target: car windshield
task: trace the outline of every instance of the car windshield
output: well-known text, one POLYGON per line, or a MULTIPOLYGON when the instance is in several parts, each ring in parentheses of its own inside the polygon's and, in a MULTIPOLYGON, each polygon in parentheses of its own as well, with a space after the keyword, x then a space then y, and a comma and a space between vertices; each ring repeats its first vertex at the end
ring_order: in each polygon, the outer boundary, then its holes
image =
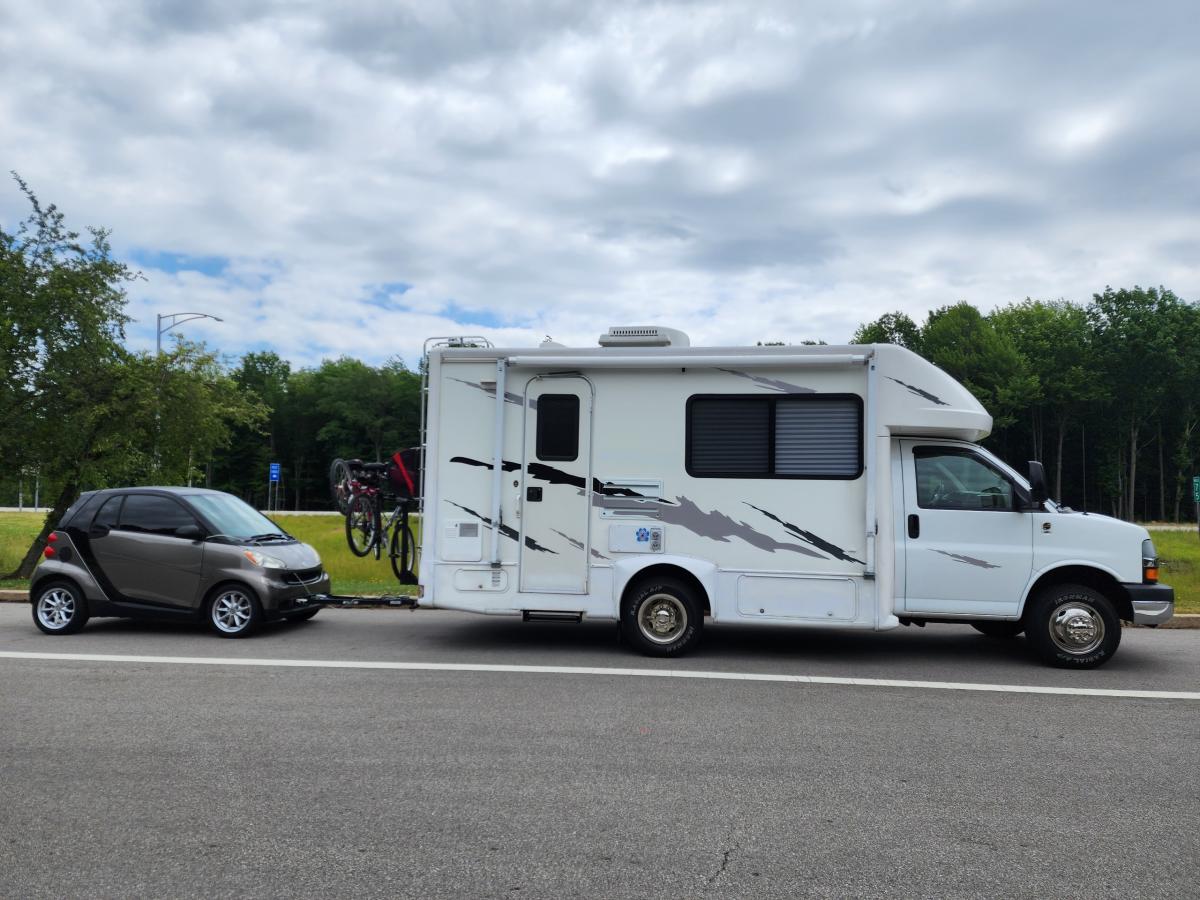
POLYGON ((295 540, 269 519, 239 498, 226 494, 191 495, 187 498, 192 507, 217 530, 212 537, 252 541, 287 541, 295 540))

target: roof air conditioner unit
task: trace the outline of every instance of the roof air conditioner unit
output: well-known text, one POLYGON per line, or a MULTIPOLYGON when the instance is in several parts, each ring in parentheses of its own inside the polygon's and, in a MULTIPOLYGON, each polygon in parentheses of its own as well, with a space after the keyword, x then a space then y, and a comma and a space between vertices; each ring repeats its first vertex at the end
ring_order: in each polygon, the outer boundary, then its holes
POLYGON ((690 347, 690 340, 685 333, 677 329, 654 326, 626 326, 624 327, 611 327, 607 333, 599 337, 599 344, 603 347, 690 347))

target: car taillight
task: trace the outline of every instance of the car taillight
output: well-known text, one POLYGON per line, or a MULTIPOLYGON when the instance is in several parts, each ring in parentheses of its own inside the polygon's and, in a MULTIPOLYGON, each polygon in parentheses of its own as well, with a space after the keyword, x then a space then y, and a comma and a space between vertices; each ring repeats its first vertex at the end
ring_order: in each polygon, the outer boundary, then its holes
POLYGON ((53 558, 56 554, 55 548, 51 546, 47 545, 44 549, 43 553, 46 558, 53 558))
POLYGON ((59 539, 57 532, 51 532, 47 539, 49 543, 55 543, 59 539))

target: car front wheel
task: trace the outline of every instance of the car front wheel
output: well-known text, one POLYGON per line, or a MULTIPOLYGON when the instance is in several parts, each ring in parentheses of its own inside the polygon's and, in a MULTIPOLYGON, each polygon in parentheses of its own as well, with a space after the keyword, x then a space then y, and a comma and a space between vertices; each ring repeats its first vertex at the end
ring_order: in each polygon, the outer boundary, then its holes
POLYGON ((233 638, 246 636, 256 630, 262 619, 261 606, 256 596, 249 589, 236 585, 225 585, 216 590, 209 602, 207 619, 211 629, 221 637, 233 638))

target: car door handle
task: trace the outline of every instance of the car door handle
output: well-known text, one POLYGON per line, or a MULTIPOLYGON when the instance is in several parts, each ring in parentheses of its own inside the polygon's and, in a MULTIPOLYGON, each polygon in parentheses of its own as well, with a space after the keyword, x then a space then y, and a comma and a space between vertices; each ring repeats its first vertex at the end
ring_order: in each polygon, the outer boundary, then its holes
POLYGON ((907 518, 907 525, 908 537, 912 539, 919 538, 920 532, 920 527, 919 516, 915 514, 910 514, 907 518))

